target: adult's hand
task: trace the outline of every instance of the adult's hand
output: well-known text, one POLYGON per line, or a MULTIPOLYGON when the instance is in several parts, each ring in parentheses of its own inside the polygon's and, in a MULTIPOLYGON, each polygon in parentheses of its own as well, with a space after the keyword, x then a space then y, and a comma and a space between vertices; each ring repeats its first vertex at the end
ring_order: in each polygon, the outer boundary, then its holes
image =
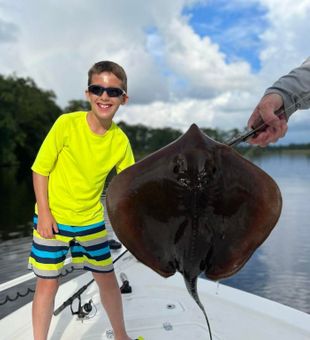
POLYGON ((274 113, 283 107, 283 99, 279 94, 271 93, 264 96, 260 101, 253 112, 249 119, 248 123, 248 127, 251 128, 257 127, 262 121, 267 125, 266 129, 258 132, 256 136, 249 139, 247 143, 258 145, 264 147, 270 143, 274 143, 285 135, 288 129, 286 118, 284 114, 278 116, 274 113))

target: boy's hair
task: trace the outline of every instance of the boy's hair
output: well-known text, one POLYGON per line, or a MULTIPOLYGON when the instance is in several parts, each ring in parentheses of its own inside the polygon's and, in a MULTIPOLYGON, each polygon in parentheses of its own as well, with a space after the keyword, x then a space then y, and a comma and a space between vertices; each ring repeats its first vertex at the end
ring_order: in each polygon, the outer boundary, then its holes
POLYGON ((118 78, 122 81, 122 88, 126 93, 127 91, 127 77, 125 72, 123 68, 119 65, 118 64, 111 61, 101 61, 96 63, 92 66, 88 72, 88 85, 90 85, 92 80, 92 76, 95 74, 99 74, 103 72, 110 72, 112 73, 118 78))

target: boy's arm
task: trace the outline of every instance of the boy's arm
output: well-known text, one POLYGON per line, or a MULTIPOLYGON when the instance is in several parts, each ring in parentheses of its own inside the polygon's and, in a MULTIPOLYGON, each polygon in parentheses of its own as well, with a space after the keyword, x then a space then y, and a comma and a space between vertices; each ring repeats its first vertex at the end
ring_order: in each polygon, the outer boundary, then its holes
POLYGON ((49 206, 48 199, 48 183, 49 177, 41 175, 33 171, 33 183, 34 189, 38 210, 38 217, 37 230, 40 235, 45 238, 54 238, 54 232, 58 234, 58 229, 57 224, 54 218, 51 213, 49 206))
POLYGON ((116 164, 116 170, 117 174, 119 173, 128 167, 134 164, 135 162, 134 157, 130 143, 127 140, 127 145, 123 156, 121 160, 116 164))

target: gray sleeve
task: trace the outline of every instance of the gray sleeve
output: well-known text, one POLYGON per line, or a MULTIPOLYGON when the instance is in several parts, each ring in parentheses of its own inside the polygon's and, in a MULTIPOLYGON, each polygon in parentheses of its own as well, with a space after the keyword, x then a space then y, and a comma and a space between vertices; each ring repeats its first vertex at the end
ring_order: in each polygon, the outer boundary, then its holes
POLYGON ((264 95, 272 93, 276 93, 282 96, 284 103, 284 108, 287 118, 298 109, 308 109, 310 106, 310 57, 308 57, 301 66, 294 69, 288 74, 282 77, 274 83, 271 87, 266 90, 264 95))

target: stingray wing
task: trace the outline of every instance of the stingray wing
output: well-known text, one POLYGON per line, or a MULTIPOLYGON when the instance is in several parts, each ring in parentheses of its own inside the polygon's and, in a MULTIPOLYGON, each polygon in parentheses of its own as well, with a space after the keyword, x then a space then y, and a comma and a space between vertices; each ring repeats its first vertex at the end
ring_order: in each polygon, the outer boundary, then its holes
POLYGON ((195 124, 186 133, 174 142, 147 157, 124 171, 114 178, 109 186, 107 196, 107 210, 114 230, 121 242, 143 263, 165 277, 173 275, 177 269, 183 274, 186 280, 195 279, 203 270, 207 277, 215 280, 232 275, 242 267, 260 244, 267 238, 280 216, 282 202, 280 192, 275 182, 262 170, 242 157, 230 147, 214 141, 204 134, 195 124))

